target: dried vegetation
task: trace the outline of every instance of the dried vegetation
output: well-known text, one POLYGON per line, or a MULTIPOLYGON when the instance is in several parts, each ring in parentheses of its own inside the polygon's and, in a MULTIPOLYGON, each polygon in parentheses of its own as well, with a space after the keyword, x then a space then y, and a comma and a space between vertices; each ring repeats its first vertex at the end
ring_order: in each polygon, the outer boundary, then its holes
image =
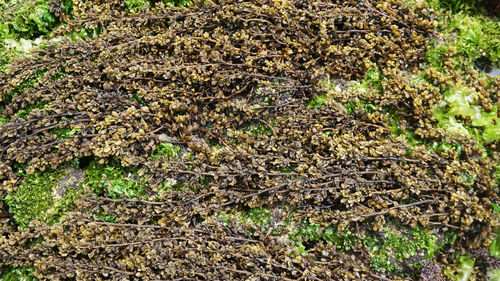
MULTIPOLYGON (((393 272, 410 279, 427 274, 441 276, 440 268, 453 260, 455 250, 480 247, 490 243, 499 222, 490 205, 499 201, 494 176, 495 163, 469 140, 434 128, 433 106, 440 98, 439 89, 429 82, 412 80, 405 73, 418 68, 425 55, 427 43, 435 27, 425 9, 417 10, 418 16, 398 0, 378 4, 373 1, 226 1, 195 2, 191 8, 172 8, 160 4, 125 14, 123 1, 74 1, 74 19, 54 32, 59 35, 85 28, 101 32, 95 39, 53 42, 12 64, 5 73, 0 73, 0 100, 7 123, 0 125, 0 197, 17 192, 29 174, 62 167, 77 158, 79 169, 105 164, 106 174, 88 174, 80 187, 87 190, 58 224, 32 220, 28 228, 17 227, 15 221, 1 223, 0 259, 12 266, 31 264, 37 278, 51 280, 301 280, 376 280, 394 278, 393 272), (452 248, 439 253, 439 259, 426 262, 422 269, 411 266, 424 260, 399 256, 403 271, 376 272, 371 264, 373 254, 362 240, 348 240, 350 228, 358 236, 379 235, 388 223, 413 228, 419 226, 442 240, 451 229, 458 235, 452 248), (399 125, 425 139, 444 139, 453 145, 461 141, 461 151, 429 152, 424 146, 410 147, 406 140, 391 138, 391 127, 396 117, 399 125), (290 232, 301 239, 302 252, 293 251, 294 246, 278 225, 288 219, 317 224, 320 235, 305 239, 305 230, 290 232), (386 77, 379 84, 385 91, 357 91, 343 82, 364 77, 375 67, 386 77), (264 221, 260 215, 252 223, 221 215, 236 210, 247 212, 256 208, 271 209, 264 221), (114 164, 132 168, 125 183, 116 183, 114 164), (348 104, 368 100, 382 110, 366 107, 348 108, 348 104), (126 184, 128 192, 113 192, 113 184, 126 184), (34 81, 32 88, 18 91, 25 81, 34 81), (328 226, 335 226, 335 234, 325 234, 328 226)), ((437 83, 454 83, 430 68, 426 74, 437 83)), ((473 85, 483 93, 498 92, 498 78, 493 86, 473 85)), ((422 242, 421 248, 430 252, 433 247, 422 242)), ((394 243, 403 244, 405 240, 393 238, 394 243)))

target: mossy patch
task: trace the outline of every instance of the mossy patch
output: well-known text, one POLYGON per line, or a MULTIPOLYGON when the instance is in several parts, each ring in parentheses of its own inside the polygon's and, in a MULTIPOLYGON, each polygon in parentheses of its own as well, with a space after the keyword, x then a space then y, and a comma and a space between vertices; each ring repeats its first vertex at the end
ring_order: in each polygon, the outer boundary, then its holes
POLYGON ((77 132, 80 130, 77 128, 56 128, 51 130, 50 129, 49 133, 57 136, 57 140, 61 140, 70 138, 72 136, 77 132))
POLYGON ((171 143, 161 143, 156 146, 156 148, 152 154, 152 159, 155 161, 163 157, 167 159, 173 158, 177 158, 181 149, 182 148, 171 143))
POLYGON ((272 127, 276 126, 276 121, 272 121, 267 124, 260 122, 257 124, 253 124, 243 128, 243 131, 252 135, 257 136, 272 136, 273 132, 272 127))
POLYGON ((35 281, 38 279, 33 276, 32 271, 33 273, 33 267, 29 266, 19 267, 14 267, 6 266, 2 268, 2 275, 0 275, 0 281, 35 281))
MULTIPOLYGON (((61 186, 67 184, 62 180, 69 175, 74 170, 61 167, 55 170, 39 171, 32 174, 26 174, 24 179, 16 190, 12 194, 8 194, 4 199, 8 206, 10 212, 19 226, 23 227, 27 227, 30 221, 34 219, 50 224, 57 223, 62 215, 71 208, 71 204, 78 196, 77 182, 64 187, 61 186)), ((21 175, 25 172, 21 170, 21 175)))
POLYGON ((328 98, 326 94, 321 94, 323 95, 317 95, 310 100, 307 106, 309 108, 314 108, 319 109, 327 102, 328 98))
MULTIPOLYGON (((385 271, 396 274, 400 274, 404 271, 400 264, 413 257, 420 256, 419 260, 423 260, 432 258, 445 247, 453 244, 456 238, 456 234, 452 232, 447 232, 441 242, 438 242, 438 237, 428 233, 424 228, 416 227, 416 228, 400 231, 396 231, 392 229, 387 229, 383 235, 370 234, 365 237, 362 242, 372 258, 371 266, 376 270, 381 271, 385 271)), ((417 264, 418 261, 413 264, 417 264)))
POLYGON ((438 28, 441 38, 439 41, 432 41, 428 52, 426 56, 427 61, 430 66, 443 70, 444 57, 452 55, 455 66, 462 70, 465 67, 473 67, 475 61, 479 59, 498 64, 500 61, 500 36, 499 19, 485 16, 482 12, 482 8, 478 4, 479 1, 461 1, 449 0, 445 1, 431 0, 426 0, 430 8, 438 12, 439 16, 436 22, 439 23, 438 28))
MULTIPOLYGON (((125 0, 126 10, 128 12, 136 12, 143 8, 147 3, 150 7, 154 6, 154 3, 159 1, 149 0, 125 0)), ((161 0, 160 2, 166 5, 183 6, 185 6, 191 2, 191 0, 161 0)))
POLYGON ((121 198, 125 197, 130 198, 147 198, 146 190, 149 188, 144 175, 138 175, 139 167, 122 167, 118 161, 114 161, 106 164, 99 164, 97 161, 93 160, 85 170, 86 178, 83 187, 90 190, 95 194, 101 196, 107 196, 113 198, 121 198))

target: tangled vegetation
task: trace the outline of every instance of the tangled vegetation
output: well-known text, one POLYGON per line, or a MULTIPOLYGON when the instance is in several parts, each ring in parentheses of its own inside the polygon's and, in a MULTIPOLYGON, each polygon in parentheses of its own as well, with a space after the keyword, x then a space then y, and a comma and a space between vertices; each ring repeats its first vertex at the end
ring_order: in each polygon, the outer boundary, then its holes
POLYGON ((498 63, 498 28, 484 16, 484 23, 466 32, 453 12, 459 36, 448 42, 434 18, 447 16, 419 2, 410 7, 399 1, 310 1, 306 0, 212 1, 71 1, 51 1, 54 24, 43 30, 58 40, 46 40, 27 55, 14 59, 0 74, 0 197, 4 199, 0 229, 0 258, 6 270, 3 279, 22 277, 44 280, 357 280, 440 280, 495 279, 499 274, 500 239, 495 239, 500 224, 497 174, 500 133, 498 110, 499 79, 474 69, 479 59, 498 63), (470 40, 470 32, 491 41, 470 40))

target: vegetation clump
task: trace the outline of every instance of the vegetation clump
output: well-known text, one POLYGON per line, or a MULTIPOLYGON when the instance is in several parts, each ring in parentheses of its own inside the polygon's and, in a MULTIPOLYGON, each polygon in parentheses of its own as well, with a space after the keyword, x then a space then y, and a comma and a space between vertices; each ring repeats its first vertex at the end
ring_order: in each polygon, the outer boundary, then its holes
MULTIPOLYGON (((468 259, 445 272, 445 267, 457 260, 457 253, 490 245, 500 221, 492 206, 499 201, 495 175, 498 139, 488 132, 497 118, 486 119, 454 110, 455 85, 469 85, 477 104, 467 104, 482 115, 491 113, 500 86, 499 79, 483 77, 469 68, 470 77, 451 75, 454 66, 451 62, 419 72, 421 64, 430 63, 426 51, 436 29, 427 7, 410 8, 397 0, 381 3, 374 1, 195 1, 189 8, 165 5, 164 1, 74 1, 69 21, 52 33, 57 36, 88 30, 99 34, 81 41, 62 36, 60 42, 50 42, 12 63, 0 77, 0 98, 3 120, 0 125, 0 197, 5 198, 18 225, 0 222, 0 260, 10 266, 34 266, 33 275, 44 280, 170 280, 174 279, 223 280, 269 279, 274 280, 369 280, 439 276, 471 276, 468 259), (40 219, 50 197, 34 212, 21 204, 38 202, 32 192, 48 195, 54 188, 39 182, 59 182, 70 162, 75 165, 70 173, 82 175, 75 184, 83 193, 53 221, 40 219), (440 111, 442 118, 454 118, 466 128, 476 127, 480 139, 448 129, 436 116, 440 111), (16 200, 24 194, 31 194, 29 200, 16 200), (432 152, 423 144, 436 143, 432 152)), ((485 254, 477 253, 473 268, 484 273, 492 263, 485 254)), ((62 8, 62 0, 52 4, 62 8)))

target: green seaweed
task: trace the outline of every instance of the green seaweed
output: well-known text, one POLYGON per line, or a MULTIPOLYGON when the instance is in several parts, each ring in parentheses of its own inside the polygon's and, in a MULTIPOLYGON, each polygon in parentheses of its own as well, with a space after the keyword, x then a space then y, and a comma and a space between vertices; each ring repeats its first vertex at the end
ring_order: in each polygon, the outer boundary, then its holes
POLYGON ((496 104, 491 112, 486 112, 481 106, 475 105, 476 94, 470 89, 464 86, 457 86, 447 89, 444 93, 444 98, 435 106, 434 111, 433 118, 438 121, 438 126, 454 134, 477 138, 479 142, 489 143, 500 140, 500 119, 497 114, 498 108, 496 104))
POLYGON ((37 279, 32 273, 34 269, 32 266, 14 267, 8 266, 4 266, 2 269, 2 275, 0 275, 0 281, 36 281, 37 279))
POLYGON ((177 158, 178 154, 181 149, 182 148, 171 143, 161 143, 156 146, 156 148, 152 154, 152 159, 155 161, 159 159, 160 157, 164 157, 167 159, 173 158, 177 158))
POLYGON ((398 265, 423 251, 425 259, 433 258, 438 253, 445 247, 454 243, 456 238, 456 233, 452 232, 446 233, 444 239, 439 244, 437 236, 430 234, 424 229, 420 227, 417 227, 412 229, 398 232, 391 230, 387 230, 383 236, 372 234, 366 236, 362 242, 372 259, 371 267, 378 271, 386 271, 395 274, 402 274, 402 268, 398 265))
POLYGON ((131 12, 136 12, 141 9, 146 3, 150 3, 149 2, 148 0, 125 0, 126 10, 126 11, 131 12))
POLYGON ((468 281, 474 269, 475 259, 467 255, 466 255, 458 257, 458 262, 459 262, 458 266, 453 269, 446 269, 444 272, 447 277, 454 281, 468 281))
POLYGON ((490 270, 487 272, 487 276, 488 280, 492 281, 496 281, 500 280, 500 268, 496 269, 490 270))
POLYGON ((327 102, 328 98, 326 94, 320 94, 322 95, 317 95, 310 100, 307 106, 308 108, 312 108, 319 109, 327 102))
MULTIPOLYGON (((30 221, 34 219, 51 224, 57 223, 62 215, 70 209, 72 203, 78 195, 78 190, 68 189, 62 198, 57 198, 54 194, 54 189, 62 178, 67 175, 69 170, 62 167, 56 170, 38 171, 32 174, 26 174, 24 179, 16 190, 12 193, 7 195, 4 199, 9 208, 9 211, 13 216, 18 225, 24 228, 28 226, 30 221)), ((25 173, 23 170, 21 174, 25 173)))
POLYGON ((273 132, 271 128, 269 127, 273 127, 277 125, 276 124, 275 121, 271 121, 268 125, 261 123, 260 123, 256 125, 251 125, 245 128, 244 131, 251 134, 255 136, 269 136, 273 135, 273 132))
POLYGON ((262 228, 266 228, 271 222, 271 215, 270 217, 271 212, 269 209, 265 208, 251 208, 246 214, 250 220, 251 220, 256 224, 262 227, 262 228))
POLYGON ((57 140, 61 140, 70 138, 72 136, 77 132, 80 130, 77 128, 56 128, 51 130, 50 129, 49 133, 57 136, 57 140))
POLYGON ((99 196, 106 195, 112 198, 123 198, 124 196, 130 198, 147 198, 146 191, 148 187, 145 179, 145 175, 139 176, 137 167, 122 167, 117 161, 106 164, 99 164, 97 161, 93 160, 86 169, 86 177, 83 186, 99 196))
POLYGON ((117 216, 115 215, 105 214, 102 210, 98 213, 93 214, 93 219, 97 221, 104 221, 112 223, 117 223, 117 216))
POLYGON ((442 71, 443 71, 443 58, 446 56, 453 56, 453 63, 461 69, 467 67, 472 67, 475 60, 480 59, 499 64, 500 60, 500 37, 499 18, 488 17, 484 15, 484 10, 479 1, 459 0, 426 0, 430 8, 438 13, 438 30, 444 40, 434 41, 431 42, 426 57, 428 64, 442 71))
POLYGON ((338 231, 337 227, 333 225, 327 227, 323 227, 319 224, 313 223, 306 219, 304 219, 298 224, 288 233, 289 239, 295 243, 295 246, 291 252, 297 255, 302 255, 307 253, 306 243, 322 240, 332 243, 342 252, 347 252, 351 250, 357 239, 348 228, 342 231, 338 231))

